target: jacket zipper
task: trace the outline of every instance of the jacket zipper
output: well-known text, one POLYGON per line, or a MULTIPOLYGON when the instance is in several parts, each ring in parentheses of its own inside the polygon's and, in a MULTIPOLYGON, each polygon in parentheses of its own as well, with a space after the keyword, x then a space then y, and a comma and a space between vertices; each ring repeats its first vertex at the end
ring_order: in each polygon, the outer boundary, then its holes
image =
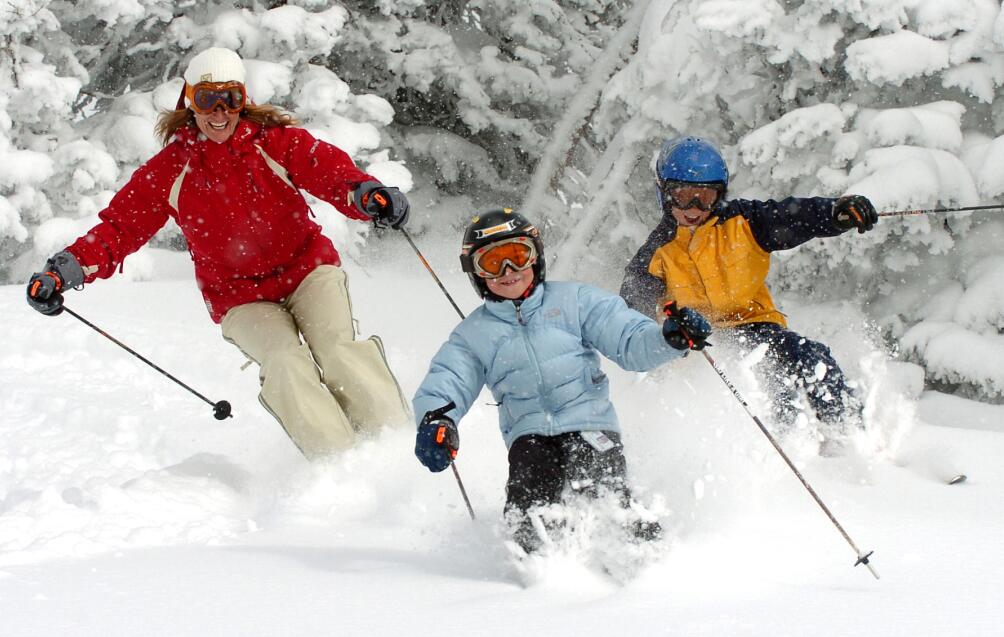
POLYGON ((698 259, 691 255, 689 248, 691 243, 696 239, 698 228, 695 228, 692 232, 687 245, 686 254, 693 264, 698 276, 702 288, 712 310, 713 312, 715 307, 702 273, 698 264, 698 259))
POLYGON ((553 416, 546 404, 545 400, 544 384, 541 370, 534 350, 530 341, 527 329, 527 325, 523 320, 521 312, 520 304, 514 304, 515 308, 517 321, 522 329, 520 330, 529 357, 534 368, 538 383, 538 393, 547 422, 547 435, 553 435, 553 416))

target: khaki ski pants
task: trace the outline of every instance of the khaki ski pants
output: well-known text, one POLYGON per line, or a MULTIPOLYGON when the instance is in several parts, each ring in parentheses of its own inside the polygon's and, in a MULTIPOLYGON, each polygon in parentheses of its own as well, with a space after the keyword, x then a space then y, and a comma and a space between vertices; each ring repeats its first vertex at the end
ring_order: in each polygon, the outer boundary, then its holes
POLYGON ((232 308, 222 319, 223 336, 260 366, 261 402, 277 419, 307 459, 315 459, 352 446, 358 434, 372 434, 385 425, 399 425, 411 421, 409 410, 399 387, 387 364, 381 343, 377 337, 356 341, 345 274, 339 266, 323 265, 313 270, 284 302, 253 302, 232 308))

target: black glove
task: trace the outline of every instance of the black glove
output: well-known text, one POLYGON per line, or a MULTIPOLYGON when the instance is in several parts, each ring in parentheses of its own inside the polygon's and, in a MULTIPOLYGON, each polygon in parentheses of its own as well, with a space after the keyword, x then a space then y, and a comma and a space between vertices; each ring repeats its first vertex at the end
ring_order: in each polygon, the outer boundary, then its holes
POLYGON ((375 181, 362 182, 355 190, 353 198, 359 209, 370 216, 377 227, 399 229, 406 223, 410 212, 410 205, 406 197, 398 188, 387 186, 375 181))
POLYGON ((866 197, 859 195, 849 195, 837 199, 833 206, 833 217, 835 226, 842 231, 857 228, 859 235, 872 229, 878 220, 878 214, 872 204, 866 197))
POLYGON ((63 291, 82 285, 84 281, 84 273, 77 259, 70 252, 62 251, 48 259, 43 270, 32 275, 27 286, 27 302, 34 309, 45 315, 52 316, 60 314, 63 308, 63 291))
POLYGON ((452 403, 445 408, 427 412, 420 423, 416 438, 415 454, 424 466, 433 472, 440 472, 446 469, 456 456, 459 448, 459 433, 456 425, 452 419, 443 414, 454 407, 452 403))
POLYGON ((684 350, 688 349, 699 350, 711 345, 705 341, 712 332, 711 324, 698 312, 690 308, 678 308, 675 302, 671 301, 665 305, 664 310, 667 317, 663 324, 663 336, 668 344, 678 350, 684 350))

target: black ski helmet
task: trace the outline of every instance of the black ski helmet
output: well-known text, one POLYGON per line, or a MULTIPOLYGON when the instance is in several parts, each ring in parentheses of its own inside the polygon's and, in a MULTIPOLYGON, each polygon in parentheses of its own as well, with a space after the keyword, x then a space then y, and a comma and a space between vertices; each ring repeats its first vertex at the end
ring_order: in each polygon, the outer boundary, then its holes
POLYGON ((534 274, 534 281, 530 288, 531 292, 537 284, 544 281, 546 268, 544 249, 539 230, 523 216, 509 208, 491 210, 482 214, 475 214, 464 233, 460 258, 462 270, 467 273, 471 284, 481 298, 496 301, 510 300, 493 294, 488 288, 484 279, 476 274, 471 254, 483 246, 516 237, 527 237, 531 239, 538 255, 536 262, 531 266, 534 274))

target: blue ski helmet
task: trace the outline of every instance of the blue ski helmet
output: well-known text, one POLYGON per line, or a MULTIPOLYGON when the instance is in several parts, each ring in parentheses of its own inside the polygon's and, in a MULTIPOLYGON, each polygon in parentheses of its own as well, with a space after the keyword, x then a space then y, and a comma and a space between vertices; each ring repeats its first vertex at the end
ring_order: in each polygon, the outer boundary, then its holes
POLYGON ((669 207, 664 195, 664 189, 669 185, 682 183, 713 186, 720 189, 719 202, 727 189, 729 175, 727 166, 717 148, 708 140, 697 137, 681 137, 666 140, 662 145, 656 164, 656 184, 659 203, 665 214, 669 214, 669 207))
POLYGON ((706 139, 695 137, 684 137, 666 140, 662 145, 656 165, 656 175, 659 182, 678 182, 727 186, 729 175, 727 167, 717 148, 706 139))

